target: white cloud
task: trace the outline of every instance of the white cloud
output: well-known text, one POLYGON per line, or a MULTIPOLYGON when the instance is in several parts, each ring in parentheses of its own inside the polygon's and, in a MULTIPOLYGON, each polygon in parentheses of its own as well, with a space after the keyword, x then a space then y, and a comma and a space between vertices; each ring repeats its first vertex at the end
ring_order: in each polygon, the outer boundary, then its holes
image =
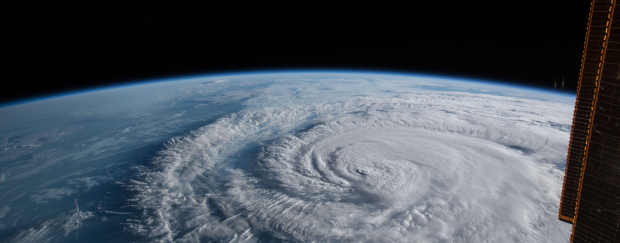
POLYGON ((72 194, 76 192, 76 190, 64 187, 65 188, 55 188, 45 189, 40 191, 35 194, 30 196, 30 198, 38 203, 47 203, 47 200, 51 199, 55 199, 56 200, 61 198, 72 194))
POLYGON ((7 214, 10 209, 11 208, 7 206, 9 205, 5 206, 1 208, 0 209, 0 218, 2 218, 7 214))
MULTIPOLYGON (((9 242, 32 242, 43 243, 52 241, 53 242, 58 241, 58 232, 63 232, 65 239, 73 231, 78 229, 82 226, 82 222, 87 219, 93 217, 93 212, 81 211, 78 206, 77 201, 75 201, 75 208, 69 212, 52 219, 43 222, 34 227, 20 230, 13 236, 6 241, 9 242)), ((78 233, 75 233, 75 239, 78 240, 78 233)))
POLYGON ((97 186, 101 183, 104 183, 108 181, 111 181, 113 179, 109 176, 93 176, 91 177, 85 177, 73 179, 68 180, 68 184, 72 184, 77 185, 80 187, 86 187, 86 191, 89 191, 92 187, 97 186))
MULTIPOLYGON (((556 216, 562 179, 552 163, 562 163, 565 158, 569 134, 563 127, 570 123, 571 105, 527 99, 460 93, 425 92, 399 95, 391 98, 364 98, 347 101, 308 100, 309 105, 252 108, 229 116, 193 132, 191 136, 172 139, 154 161, 152 168, 144 169, 133 187, 139 194, 135 199, 136 205, 146 211, 141 222, 130 225, 135 232, 150 236, 154 240, 188 242, 217 240, 254 241, 266 235, 289 240, 353 241, 502 242, 565 242, 570 234, 570 226, 558 221, 556 216)), ((268 101, 274 97, 257 97, 268 101)), ((252 99, 249 104, 261 103, 252 99)))

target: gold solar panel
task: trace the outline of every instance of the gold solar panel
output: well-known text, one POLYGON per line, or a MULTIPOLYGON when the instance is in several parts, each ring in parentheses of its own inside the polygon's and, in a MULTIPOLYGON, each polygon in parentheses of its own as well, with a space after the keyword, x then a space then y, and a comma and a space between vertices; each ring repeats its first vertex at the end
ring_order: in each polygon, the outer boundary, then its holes
POLYGON ((620 13, 620 9, 615 0, 592 0, 583 57, 574 115, 559 213, 560 220, 573 224, 571 242, 620 242, 620 15, 616 15, 617 22, 614 22, 614 12, 620 13))

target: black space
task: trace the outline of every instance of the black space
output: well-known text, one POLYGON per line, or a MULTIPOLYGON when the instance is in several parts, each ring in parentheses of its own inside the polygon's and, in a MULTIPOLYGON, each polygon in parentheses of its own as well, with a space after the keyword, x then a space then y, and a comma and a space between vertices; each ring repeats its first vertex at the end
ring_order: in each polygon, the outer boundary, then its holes
POLYGON ((270 69, 345 69, 394 71, 446 75, 522 84, 552 89, 554 80, 566 79, 566 92, 575 92, 577 83, 589 10, 590 1, 547 1, 495 1, 489 6, 490 1, 433 1, 429 3, 414 1, 401 5, 380 1, 365 5, 320 4, 295 1, 291 4, 274 4, 235 2, 196 5, 175 1, 164 4, 159 1, 143 2, 88 1, 72 2, 44 1, 10 1, 2 6, 0 44, 3 63, 0 75, 2 85, 0 102, 4 102, 119 83, 199 74, 270 69))

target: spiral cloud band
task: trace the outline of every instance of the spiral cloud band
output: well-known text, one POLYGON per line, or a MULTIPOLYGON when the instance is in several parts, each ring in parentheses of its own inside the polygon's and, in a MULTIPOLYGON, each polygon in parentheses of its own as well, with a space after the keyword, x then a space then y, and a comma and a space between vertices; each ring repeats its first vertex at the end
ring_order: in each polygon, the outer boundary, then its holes
POLYGON ((426 91, 382 97, 364 97, 298 102, 273 101, 259 95, 247 101, 248 108, 220 119, 185 136, 170 140, 149 167, 142 168, 132 187, 137 193, 134 203, 145 213, 130 225, 132 230, 160 242, 197 242, 206 241, 249 242, 281 240, 291 241, 350 242, 533 242, 566 241, 571 228, 556 219, 570 123, 570 104, 520 98, 458 92, 426 91))

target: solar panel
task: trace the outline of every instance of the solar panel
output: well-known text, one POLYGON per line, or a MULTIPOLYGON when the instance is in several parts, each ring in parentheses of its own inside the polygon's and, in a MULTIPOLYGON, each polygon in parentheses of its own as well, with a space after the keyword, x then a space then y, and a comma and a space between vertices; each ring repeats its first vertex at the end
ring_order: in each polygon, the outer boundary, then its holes
POLYGON ((620 19, 620 6, 616 6, 616 0, 593 0, 591 6, 581 70, 568 153, 559 214, 559 220, 573 224, 571 242, 620 242, 620 20, 614 21, 614 13, 619 12, 615 19, 620 19))

